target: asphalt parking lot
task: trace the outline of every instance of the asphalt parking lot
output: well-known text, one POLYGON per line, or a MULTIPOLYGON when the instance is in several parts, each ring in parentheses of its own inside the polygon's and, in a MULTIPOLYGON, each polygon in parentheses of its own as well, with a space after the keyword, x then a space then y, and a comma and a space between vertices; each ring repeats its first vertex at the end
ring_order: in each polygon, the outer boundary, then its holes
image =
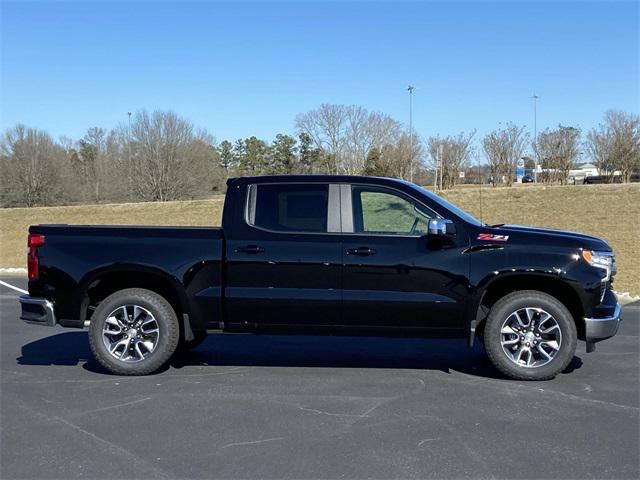
MULTIPOLYGON (((585 355, 583 342, 567 372, 552 381, 531 383, 501 379, 486 360, 481 345, 469 351, 463 341, 451 340, 226 335, 209 337, 205 343, 158 374, 139 378, 110 376, 91 358, 85 331, 25 325, 18 318, 18 293, 0 285, 1 341, 1 478, 532 478, 639 478, 639 341, 640 305, 625 306, 619 336, 598 345, 597 353, 585 355)), ((24 278, 2 278, 6 282, 25 289, 24 278)))

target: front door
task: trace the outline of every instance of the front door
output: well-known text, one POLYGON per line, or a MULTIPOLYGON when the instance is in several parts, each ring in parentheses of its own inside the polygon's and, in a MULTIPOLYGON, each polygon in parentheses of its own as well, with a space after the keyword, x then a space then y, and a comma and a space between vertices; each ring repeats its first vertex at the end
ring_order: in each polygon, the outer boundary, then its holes
POLYGON ((227 318, 231 327, 248 328, 267 326, 321 326, 340 323, 341 293, 340 289, 342 252, 340 246, 339 196, 337 185, 311 183, 261 183, 243 186, 237 197, 244 211, 237 213, 232 235, 227 244, 226 288, 225 295, 227 318))
POLYGON ((464 241, 461 232, 444 242, 431 242, 427 236, 428 220, 438 215, 402 192, 383 187, 363 185, 344 185, 342 189, 343 214, 353 221, 343 222, 343 321, 345 325, 409 330, 426 328, 436 330, 463 328, 463 314, 467 295, 468 257, 462 253, 464 241))

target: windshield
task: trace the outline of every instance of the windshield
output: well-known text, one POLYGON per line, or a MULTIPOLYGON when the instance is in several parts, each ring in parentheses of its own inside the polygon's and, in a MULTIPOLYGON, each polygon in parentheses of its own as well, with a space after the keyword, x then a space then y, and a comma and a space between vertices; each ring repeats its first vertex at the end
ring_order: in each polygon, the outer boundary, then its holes
POLYGON ((464 221, 476 226, 482 226, 483 224, 476 218, 443 198, 420 186, 409 182, 405 182, 413 188, 419 191, 430 198, 435 202, 442 205, 464 221))

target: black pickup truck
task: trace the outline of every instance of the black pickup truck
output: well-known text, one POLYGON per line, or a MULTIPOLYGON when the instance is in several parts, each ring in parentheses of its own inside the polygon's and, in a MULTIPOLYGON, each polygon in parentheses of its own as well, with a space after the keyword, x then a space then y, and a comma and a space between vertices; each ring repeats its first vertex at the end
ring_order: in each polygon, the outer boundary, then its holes
POLYGON ((495 367, 511 379, 548 380, 566 368, 574 355, 578 338, 587 342, 587 351, 594 351, 596 342, 616 335, 621 310, 611 286, 616 270, 614 253, 605 241, 582 234, 521 226, 484 224, 431 192, 398 179, 345 176, 267 176, 229 179, 221 228, 36 225, 29 228, 28 245, 29 295, 21 297, 21 319, 32 324, 88 328, 92 351, 99 362, 112 372, 125 375, 149 374, 159 369, 176 351, 198 346, 208 332, 428 336, 464 337, 470 346, 480 339, 495 367))

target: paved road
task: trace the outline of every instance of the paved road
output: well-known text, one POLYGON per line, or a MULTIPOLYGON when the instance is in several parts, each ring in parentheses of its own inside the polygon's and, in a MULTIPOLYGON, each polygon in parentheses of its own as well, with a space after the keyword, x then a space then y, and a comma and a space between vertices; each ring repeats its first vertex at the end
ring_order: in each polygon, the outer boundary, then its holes
MULTIPOLYGON (((160 374, 137 379, 107 375, 91 357, 85 331, 30 326, 18 321, 17 293, 0 285, 1 331, 1 478, 52 478, 478 478, 639 478, 639 306, 626 307, 619 336, 598 346, 597 353, 586 355, 582 343, 569 371, 550 382, 530 383, 500 379, 489 365, 480 346, 470 352, 460 340, 326 338, 275 336, 212 336, 195 351, 181 358, 160 374)), ((1 278, 24 289, 24 279, 1 278)))

